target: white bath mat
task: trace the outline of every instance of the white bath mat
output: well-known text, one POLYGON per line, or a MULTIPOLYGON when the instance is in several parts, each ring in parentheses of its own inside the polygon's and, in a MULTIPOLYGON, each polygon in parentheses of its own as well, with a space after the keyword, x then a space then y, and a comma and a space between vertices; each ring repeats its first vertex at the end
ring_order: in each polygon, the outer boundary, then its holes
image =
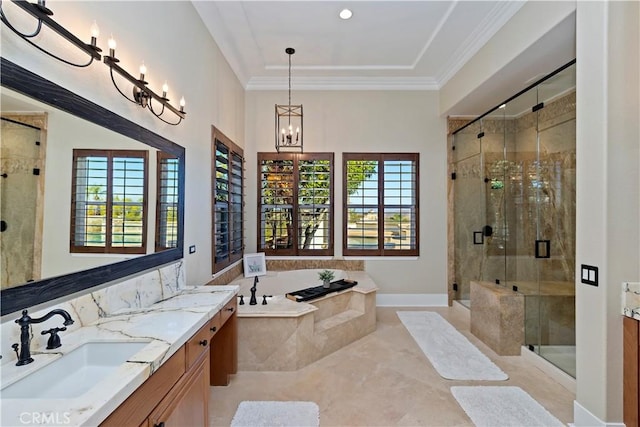
POLYGON ((397 311, 399 318, 423 351, 438 373, 444 378, 454 380, 507 380, 508 376, 486 356, 439 314, 434 312, 422 311, 397 311))
POLYGON ((319 426, 319 409, 317 404, 313 402, 295 401, 243 401, 239 405, 231 424, 232 427, 273 427, 280 426, 303 427, 311 426, 315 427, 319 426))
POLYGON ((477 427, 513 427, 542 426, 547 427, 565 425, 551 414, 528 394, 518 387, 508 386, 457 386, 451 388, 451 392, 465 412, 477 427))

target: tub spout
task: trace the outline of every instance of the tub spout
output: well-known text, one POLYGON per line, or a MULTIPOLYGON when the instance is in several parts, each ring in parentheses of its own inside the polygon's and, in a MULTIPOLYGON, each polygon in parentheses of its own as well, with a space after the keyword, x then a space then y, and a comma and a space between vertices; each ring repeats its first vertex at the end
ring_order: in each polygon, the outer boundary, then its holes
POLYGON ((257 283, 259 282, 258 276, 255 276, 253 285, 250 289, 251 295, 249 305, 257 305, 256 294, 257 287, 257 283))

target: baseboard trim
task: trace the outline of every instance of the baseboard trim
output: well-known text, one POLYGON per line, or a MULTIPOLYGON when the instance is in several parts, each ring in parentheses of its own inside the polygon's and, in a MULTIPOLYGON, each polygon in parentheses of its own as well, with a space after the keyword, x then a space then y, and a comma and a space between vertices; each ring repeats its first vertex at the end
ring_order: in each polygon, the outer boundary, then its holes
POLYGON ((444 307, 448 306, 448 298, 447 294, 383 294, 377 293, 376 300, 376 305, 380 307, 444 307))
POLYGON ((572 424, 576 427, 625 427, 624 423, 605 422, 601 420, 581 405, 581 404, 574 400, 574 421, 572 424))

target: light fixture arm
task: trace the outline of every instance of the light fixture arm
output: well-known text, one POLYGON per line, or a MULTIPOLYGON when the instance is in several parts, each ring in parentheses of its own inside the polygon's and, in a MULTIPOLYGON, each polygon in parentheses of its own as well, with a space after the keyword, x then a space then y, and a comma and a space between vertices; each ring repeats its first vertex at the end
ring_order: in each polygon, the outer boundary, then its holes
POLYGON ((100 52, 102 50, 93 44, 87 44, 52 19, 53 12, 45 6, 45 2, 42 0, 37 4, 32 3, 25 0, 11 0, 11 2, 38 20, 37 28, 33 33, 29 34, 22 33, 13 26, 9 21, 2 7, 2 1, 0 1, 0 19, 7 27, 24 40, 42 52, 56 59, 69 65, 82 68, 88 66, 95 60, 101 60, 100 52), (29 39, 36 36, 41 32, 43 24, 87 54, 90 58, 88 62, 84 64, 79 64, 71 62, 56 55, 42 48, 29 39))
POLYGON ((158 95, 148 87, 145 81, 137 79, 132 75, 118 65, 119 60, 111 56, 104 56, 104 63, 111 69, 111 78, 114 85, 121 95, 131 102, 139 105, 150 110, 157 118, 166 123, 172 125, 177 125, 185 118, 186 114, 182 109, 177 109, 170 104, 168 98, 158 95), (131 83, 133 86, 133 99, 126 95, 118 86, 113 76, 114 71, 131 83), (177 122, 170 122, 162 117, 166 109, 174 113, 178 118, 177 122), (160 103, 162 107, 160 111, 156 112, 153 107, 153 101, 160 103))

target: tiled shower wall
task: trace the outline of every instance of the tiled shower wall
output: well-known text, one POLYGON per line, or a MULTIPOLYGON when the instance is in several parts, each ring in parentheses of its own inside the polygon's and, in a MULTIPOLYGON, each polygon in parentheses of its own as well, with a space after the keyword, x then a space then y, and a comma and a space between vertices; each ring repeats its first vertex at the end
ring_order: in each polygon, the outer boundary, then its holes
MULTIPOLYGON (((540 270, 540 280, 572 283, 574 279, 575 241, 575 91, 547 104, 537 113, 527 113, 512 119, 482 118, 482 164, 479 159, 479 140, 475 137, 480 130, 479 124, 470 126, 458 134, 455 151, 450 150, 449 169, 456 172, 458 180, 469 180, 468 194, 460 194, 460 186, 456 187, 459 194, 453 194, 454 181, 449 180, 449 242, 455 242, 456 219, 460 222, 478 223, 478 218, 493 226, 493 235, 485 240, 484 245, 472 245, 472 230, 457 230, 465 235, 462 243, 466 248, 462 253, 451 244, 449 250, 449 283, 457 281, 460 293, 468 295, 469 280, 500 280, 502 284, 514 281, 524 282, 538 280, 538 265, 533 259, 536 230, 551 240, 551 257, 540 270), (460 146, 462 138, 469 147, 460 146), (536 135, 536 117, 540 133, 536 135), (538 137, 540 146, 539 155, 537 151, 538 137), (539 162, 539 174, 535 173, 539 162), (457 205, 454 212, 454 198, 457 205)), ((453 131, 463 125, 467 120, 449 119, 449 130, 453 131)))

